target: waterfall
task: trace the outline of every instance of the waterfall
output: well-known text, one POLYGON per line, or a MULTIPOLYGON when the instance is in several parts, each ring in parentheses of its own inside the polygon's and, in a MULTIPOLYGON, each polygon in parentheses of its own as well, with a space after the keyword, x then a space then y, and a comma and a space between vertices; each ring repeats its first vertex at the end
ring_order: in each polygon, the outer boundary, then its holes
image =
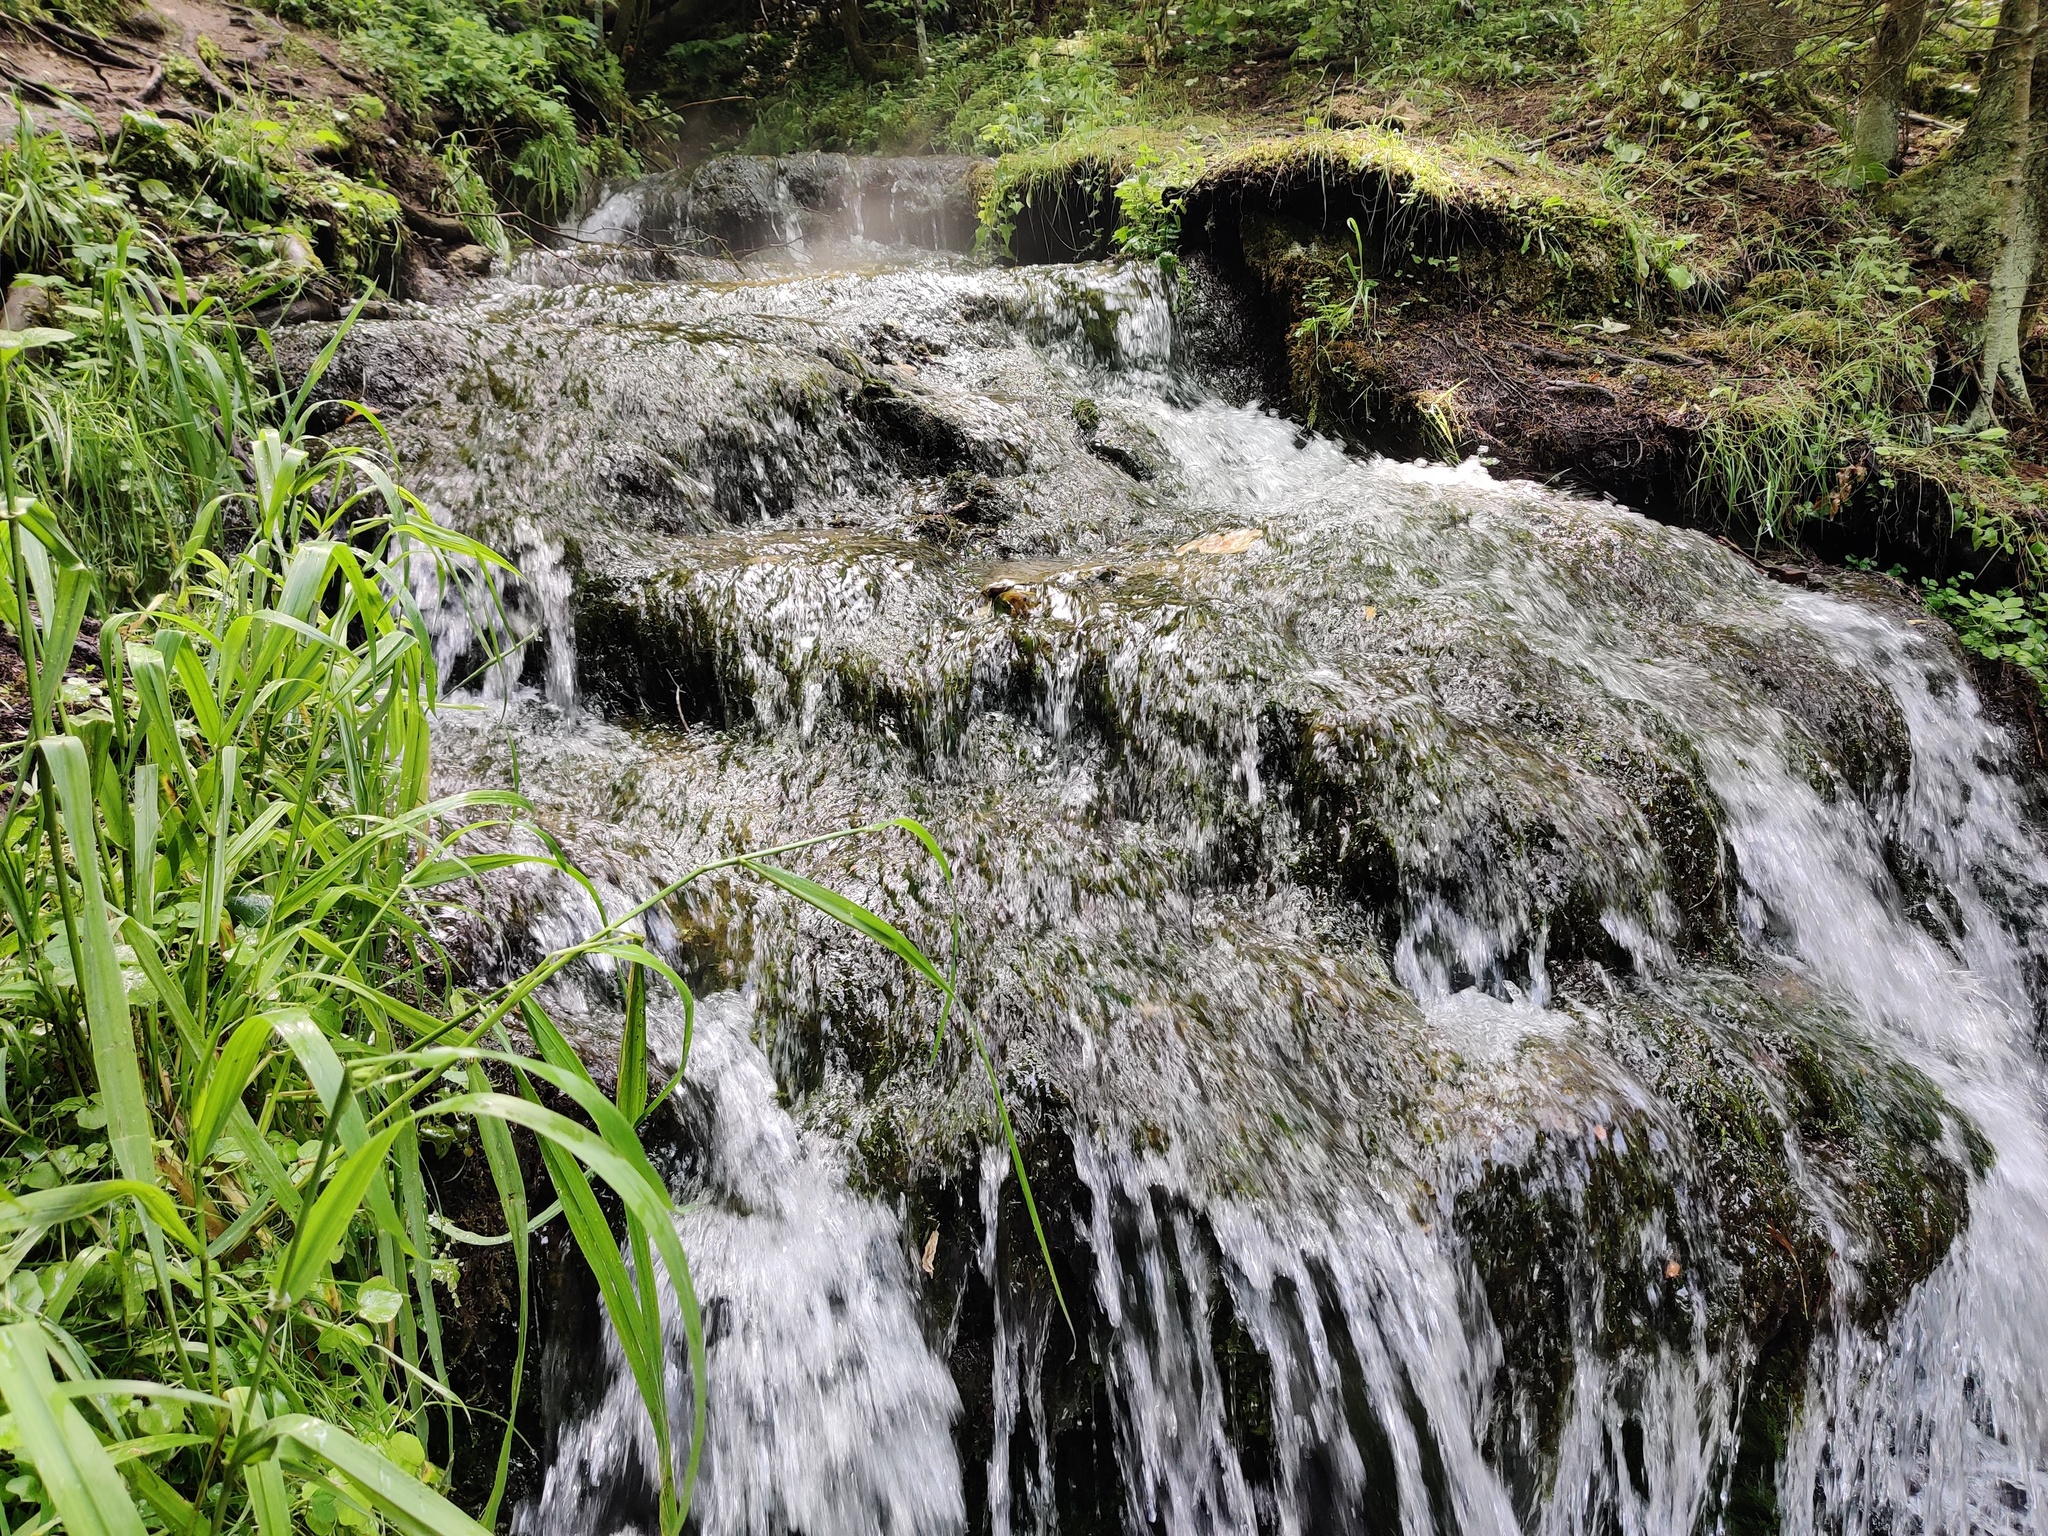
MULTIPOLYGON (((1819 592, 1774 585, 1729 547, 1616 506, 1456 467, 1366 458, 1243 397, 1244 360, 1213 284, 1131 265, 992 271, 929 255, 843 269, 810 249, 745 278, 503 288, 431 321, 365 322, 349 340, 370 379, 387 349, 424 361, 392 426, 425 493, 460 524, 516 544, 515 632, 547 636, 546 663, 498 678, 496 716, 450 712, 435 728, 448 785, 504 781, 510 731, 523 790, 608 896, 643 894, 704 857, 908 811, 932 826, 959 872, 950 893, 909 839, 833 847, 804 865, 942 950, 957 910, 965 936, 959 1016, 937 1052, 931 999, 875 950, 737 879, 689 892, 651 916, 650 937, 705 992, 685 1089, 660 1120, 710 1338, 710 1437, 694 1521, 708 1532, 1623 1533, 2035 1532, 2048 1494, 2047 864, 2038 807, 1944 632, 1879 578, 1841 575, 1819 592), (1061 1285, 1046 1276, 966 1029, 1000 1061, 1061 1285)), ((646 1528, 653 1446, 616 1345, 594 1336, 541 1404, 546 1463, 518 1518, 536 1534, 646 1528)), ((498 955, 588 928, 587 900, 505 876, 498 955)), ((881 173, 779 164, 719 175, 822 209, 824 187, 881 173)), ((572 1036, 602 1057, 618 1006, 599 974, 562 1007, 572 1036)), ((445 674, 478 644, 461 607, 420 588, 445 674)), ((588 229, 646 229, 654 215, 617 203, 588 229)))
MULTIPOLYGON (((919 1332, 911 1274, 888 1212, 850 1194, 829 1150, 808 1141, 776 1104, 773 1076, 748 1031, 746 1005, 728 993, 698 1009, 688 1116, 698 1123, 702 1170, 678 1224, 704 1298, 712 1377, 710 1424, 697 1517, 706 1529, 740 1532, 863 1529, 919 1536, 959 1529, 964 1518, 959 1473, 948 1431, 960 1403, 952 1381, 919 1332)), ((591 1413, 565 1428, 536 1502, 523 1508, 514 1529, 535 1532, 599 1529, 622 1484, 644 1477, 655 1456, 651 1427, 615 1337, 606 1338, 602 1368, 611 1383, 591 1413)), ((672 1063, 680 1038, 680 1018, 667 1014, 651 1022, 651 1037, 672 1063)), ((670 1383, 672 1422, 689 1423, 687 1383, 676 1373, 670 1383)), ((663 1316, 678 1316, 664 1275, 663 1316)), ((670 1340, 672 1361, 683 1355, 679 1328, 670 1340)))

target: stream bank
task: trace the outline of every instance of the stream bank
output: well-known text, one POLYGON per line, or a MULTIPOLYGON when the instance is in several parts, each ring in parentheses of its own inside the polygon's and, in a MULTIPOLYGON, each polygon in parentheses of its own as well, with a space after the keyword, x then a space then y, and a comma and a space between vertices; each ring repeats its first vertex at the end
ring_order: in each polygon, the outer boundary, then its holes
POLYGON ((1478 454, 1501 476, 1557 482, 1746 540, 1803 545, 1833 564, 1851 558, 1939 580, 1969 570, 1998 585, 2018 577, 2014 557, 1973 544, 1960 481, 1929 466, 1880 461, 1869 446, 1835 445, 1843 464, 1820 489, 1821 515, 1780 528, 1773 514, 1760 524, 1714 453, 1752 368, 1799 373, 1800 357, 1760 357, 1740 318, 1785 285, 1753 283, 1754 271, 1679 265, 1682 244, 1638 209, 1604 200, 1542 158, 1490 141, 1413 140, 1396 124, 1232 143, 1218 153, 1153 172, 1142 203, 1131 194, 1139 154, 1130 141, 1013 156, 981 173, 981 203, 1019 261, 1099 259, 1133 243, 1209 264, 1254 305, 1270 399, 1375 451, 1456 461, 1478 454))

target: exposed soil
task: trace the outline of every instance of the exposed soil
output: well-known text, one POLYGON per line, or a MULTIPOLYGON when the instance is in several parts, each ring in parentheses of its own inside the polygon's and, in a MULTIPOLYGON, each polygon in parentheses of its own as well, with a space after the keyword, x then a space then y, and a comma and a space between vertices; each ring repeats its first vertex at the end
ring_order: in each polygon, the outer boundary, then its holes
MULTIPOLYGON (((0 784, 10 782, 14 767, 11 750, 26 739, 32 715, 26 670, 18 644, 12 634, 0 629, 0 784)), ((98 649, 99 621, 89 618, 82 622, 80 634, 75 644, 65 678, 84 684, 101 676, 98 649)))
POLYGON ((158 0, 136 13, 125 33, 103 40, 16 24, 0 56, 0 66, 28 99, 54 105, 61 94, 79 111, 42 121, 78 136, 115 133, 123 109, 181 118, 245 95, 345 104, 353 96, 379 93, 370 72, 349 62, 336 41, 227 0, 158 0), (164 61, 174 53, 199 61, 202 38, 219 53, 222 69, 199 68, 215 78, 205 100, 189 104, 164 77, 164 61))
MULTIPOLYGON (((438 162, 418 148, 405 111, 346 42, 227 0, 151 0, 133 13, 124 32, 101 39, 53 23, 0 25, 0 81, 13 90, 41 128, 57 128, 82 144, 112 142, 126 112, 190 123, 225 105, 256 107, 275 100, 331 109, 344 116, 367 96, 381 103, 382 135, 354 134, 340 170, 395 194, 403 210, 406 238, 388 285, 401 296, 437 299, 480 270, 481 251, 462 222, 438 206, 447 178, 438 162)), ((178 237, 178 254, 188 273, 202 274, 231 264, 223 243, 191 235, 178 237)), ((267 320, 329 318, 348 295, 315 286, 290 313, 261 316, 267 320)), ((0 126, 13 124, 14 105, 0 100, 0 126)))
POLYGON ((25 739, 32 712, 27 687, 27 675, 19 649, 11 634, 0 630, 0 742, 12 743, 25 739))

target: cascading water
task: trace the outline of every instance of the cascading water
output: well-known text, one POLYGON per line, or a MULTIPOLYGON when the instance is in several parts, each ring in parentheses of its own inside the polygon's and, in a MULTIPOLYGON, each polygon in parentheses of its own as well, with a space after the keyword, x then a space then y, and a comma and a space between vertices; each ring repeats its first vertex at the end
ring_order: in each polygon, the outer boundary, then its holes
MULTIPOLYGON (((841 1171, 804 1138, 777 1102, 774 1076, 750 1038, 745 1003, 728 993, 698 1012, 693 1049, 693 1137, 708 1198, 680 1220, 698 1289, 706 1297, 714 1392, 698 1521, 711 1530, 957 1530, 965 1516, 949 1429, 960 1403, 953 1382, 921 1334, 908 1261, 888 1213, 846 1191, 841 1171)), ((657 1453, 646 1414, 617 1341, 608 1339, 603 1363, 610 1382, 594 1412, 564 1428, 538 1505, 521 1511, 520 1528, 537 1531, 613 1529, 621 1503, 642 1492, 657 1453)), ((650 1033, 672 1056, 680 1042, 680 1020, 658 1015, 650 1033)), ((678 1372, 670 1387, 677 1410, 687 1413, 686 1384, 678 1372)))
MULTIPOLYGON (((1133 266, 995 272, 936 256, 855 270, 709 268, 660 282, 505 286, 463 308, 360 327, 337 362, 338 387, 389 407, 410 475, 445 516, 517 553, 527 575, 504 620, 523 657, 437 728, 451 781, 517 782, 606 894, 646 892, 703 857, 908 811, 931 825, 956 862, 951 895, 912 843, 837 846, 806 864, 942 950, 955 902, 965 936, 958 1022, 935 1055, 931 1000, 880 955, 741 882, 711 882, 653 915, 652 937, 706 996, 673 1130, 682 1230, 709 1318, 712 1425, 696 1519, 705 1532, 1143 1531, 2016 1533, 2048 1528, 2048 1080, 2039 1043, 2048 970, 2048 855, 2007 746, 1939 632, 1871 579, 1819 594, 1771 585, 1728 548, 1607 505, 1453 469, 1367 460, 1230 396, 1240 346, 1222 296, 1133 266), (965 1029, 996 1053, 1054 1249, 1065 1314, 1043 1270, 965 1029)), ((647 1527, 652 1447, 616 1348, 560 1352, 542 1475, 517 1520, 530 1533, 647 1527)), ((581 894, 507 878, 476 964, 557 941, 594 920, 581 894)), ((473 595, 421 576, 449 668, 480 651, 473 595)), ((601 974, 556 1001, 579 1040, 601 1053, 618 1006, 601 974)))

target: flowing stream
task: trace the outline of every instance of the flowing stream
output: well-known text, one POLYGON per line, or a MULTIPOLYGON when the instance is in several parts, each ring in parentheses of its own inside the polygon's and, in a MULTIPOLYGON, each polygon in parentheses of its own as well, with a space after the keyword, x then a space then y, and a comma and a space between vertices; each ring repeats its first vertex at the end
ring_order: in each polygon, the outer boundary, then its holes
MULTIPOLYGON (((499 543, 522 567, 487 620, 474 584, 419 574, 455 699, 436 729, 447 783, 517 783, 612 905, 713 856, 904 813, 926 822, 953 860, 952 885, 907 834, 833 845, 792 862, 883 912, 939 956, 960 919, 960 1005, 936 1051, 937 996, 883 953, 741 876, 708 879, 650 917, 650 935, 699 992, 687 1083, 662 1121, 710 1340, 710 1431, 694 1524, 707 1533, 1201 1532, 1994 1533, 2048 1531, 2048 872, 2039 807, 1941 630, 1875 577, 1775 585, 1729 547, 1615 506, 1461 469, 1364 458, 1253 403, 1255 329, 1212 277, 1109 265, 1002 270, 868 240, 952 241, 937 198, 824 243, 796 199, 774 256, 744 265, 662 249, 535 262, 465 305, 363 324, 339 358, 334 387, 387 411, 410 477, 442 515, 499 543), (998 1061, 1059 1278, 1046 1276, 975 1048, 998 1061), (487 632, 524 642, 509 662, 482 665, 487 632)), ((514 1528, 548 1535, 653 1529, 652 1439, 615 1343, 593 1327, 550 1337, 538 1372, 543 1468, 514 1528)), ((568 883, 512 874, 462 941, 486 972, 590 930, 597 909, 568 883)), ((615 980, 595 971, 552 999, 573 1034, 600 1055, 619 1029, 615 980)), ((592 238, 689 224, 690 206, 641 191, 594 217, 592 238)), ((682 1011, 659 1001, 656 1053, 675 1063, 682 1011)))

